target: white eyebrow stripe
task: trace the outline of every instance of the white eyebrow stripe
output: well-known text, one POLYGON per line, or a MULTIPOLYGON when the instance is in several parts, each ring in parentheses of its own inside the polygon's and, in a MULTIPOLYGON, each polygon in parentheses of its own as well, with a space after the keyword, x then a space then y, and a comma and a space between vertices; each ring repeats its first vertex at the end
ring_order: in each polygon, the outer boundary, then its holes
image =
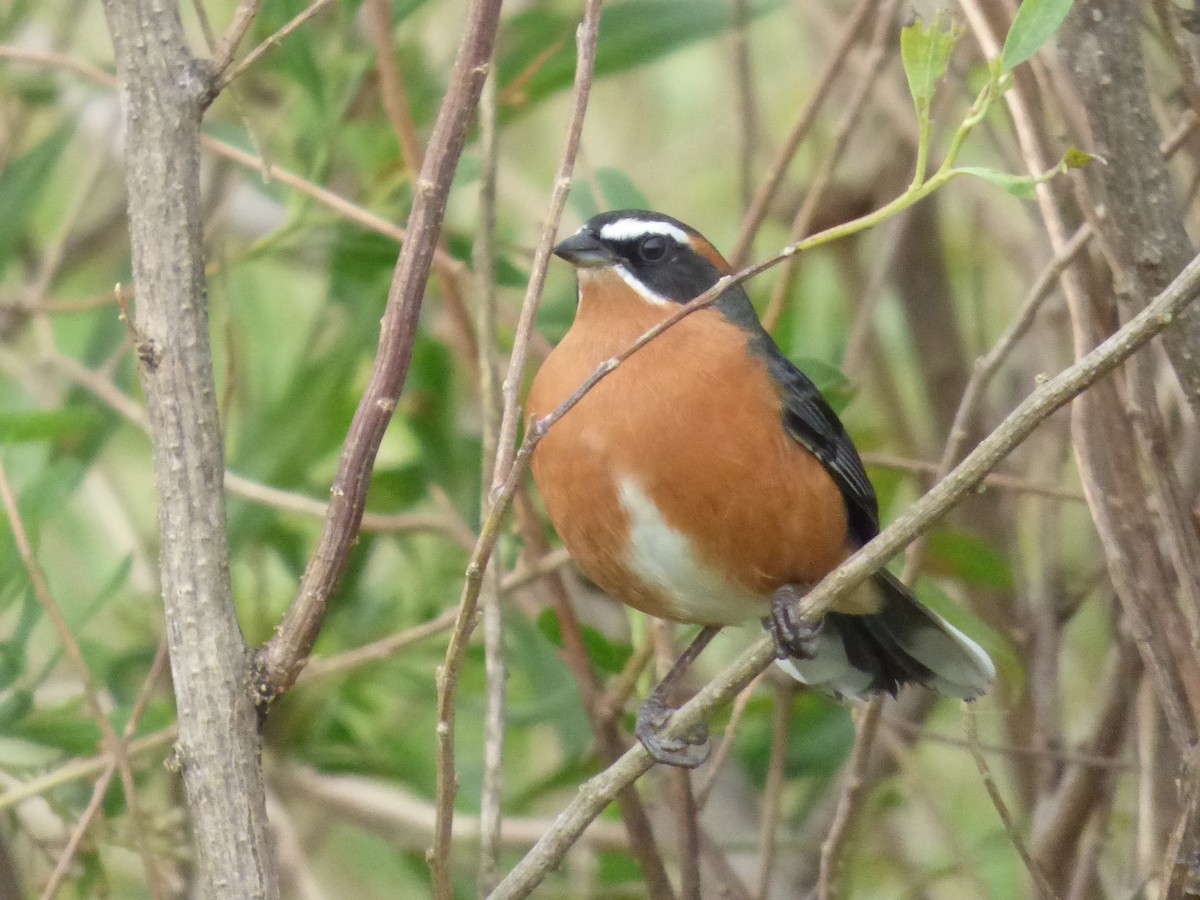
POLYGON ((653 234, 672 237, 678 244, 686 246, 690 243, 689 235, 683 229, 669 223, 660 221, 649 221, 632 218, 622 218, 604 225, 599 232, 601 237, 610 240, 623 240, 653 234))

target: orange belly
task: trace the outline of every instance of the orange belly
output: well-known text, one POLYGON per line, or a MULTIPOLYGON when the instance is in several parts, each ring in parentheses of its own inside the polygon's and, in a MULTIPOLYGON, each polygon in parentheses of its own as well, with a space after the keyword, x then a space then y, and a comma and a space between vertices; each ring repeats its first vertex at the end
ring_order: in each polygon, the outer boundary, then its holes
MULTIPOLYGON (((551 519, 568 549, 591 579, 620 601, 662 618, 705 624, 734 624, 765 614, 772 593, 784 584, 815 583, 847 556, 847 523, 843 497, 824 467, 788 435, 781 424, 781 397, 762 360, 747 349, 746 334, 712 308, 692 314, 632 356, 592 389, 579 404, 551 428, 534 453, 533 472, 551 519)), ((601 364, 673 311, 615 289, 618 277, 611 270, 583 273, 594 280, 572 328, 539 371, 529 395, 529 413, 544 417, 570 395, 601 364)))

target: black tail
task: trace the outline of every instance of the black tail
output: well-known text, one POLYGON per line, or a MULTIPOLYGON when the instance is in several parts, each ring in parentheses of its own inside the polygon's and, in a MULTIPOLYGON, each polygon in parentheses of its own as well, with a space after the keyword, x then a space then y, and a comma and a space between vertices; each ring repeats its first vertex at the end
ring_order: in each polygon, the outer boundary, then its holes
POLYGON ((885 691, 893 694, 905 683, 919 683, 949 697, 971 700, 985 693, 996 675, 991 659, 979 645, 920 603, 912 593, 891 574, 881 570, 871 583, 882 594, 880 612, 864 616, 835 612, 826 614, 813 659, 788 659, 780 663, 803 682, 838 695, 857 698, 885 691))

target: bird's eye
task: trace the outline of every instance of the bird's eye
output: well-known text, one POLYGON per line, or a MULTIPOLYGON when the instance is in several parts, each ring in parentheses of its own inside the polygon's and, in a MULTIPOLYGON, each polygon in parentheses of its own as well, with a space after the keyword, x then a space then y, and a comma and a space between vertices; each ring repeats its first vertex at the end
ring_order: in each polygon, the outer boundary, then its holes
POLYGON ((660 235, 651 235, 644 238, 638 246, 638 253, 643 261, 653 263, 661 260, 665 257, 668 247, 667 239, 660 235))

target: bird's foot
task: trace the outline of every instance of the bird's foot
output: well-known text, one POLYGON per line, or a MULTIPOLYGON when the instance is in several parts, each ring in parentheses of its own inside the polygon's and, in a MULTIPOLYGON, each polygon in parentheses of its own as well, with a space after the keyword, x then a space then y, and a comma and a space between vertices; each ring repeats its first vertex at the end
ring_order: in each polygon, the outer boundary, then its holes
POLYGON ((770 615, 763 619, 763 624, 773 638, 778 658, 783 659, 789 658, 812 659, 816 652, 815 642, 821 630, 821 621, 812 622, 800 616, 799 603, 811 586, 788 584, 778 589, 772 597, 770 615))
POLYGON ((685 768, 696 768, 708 759, 711 749, 708 739, 708 729, 702 722, 679 737, 667 737, 663 734, 676 710, 665 701, 658 691, 652 691, 639 709, 635 731, 637 737, 655 761, 663 764, 685 768))

